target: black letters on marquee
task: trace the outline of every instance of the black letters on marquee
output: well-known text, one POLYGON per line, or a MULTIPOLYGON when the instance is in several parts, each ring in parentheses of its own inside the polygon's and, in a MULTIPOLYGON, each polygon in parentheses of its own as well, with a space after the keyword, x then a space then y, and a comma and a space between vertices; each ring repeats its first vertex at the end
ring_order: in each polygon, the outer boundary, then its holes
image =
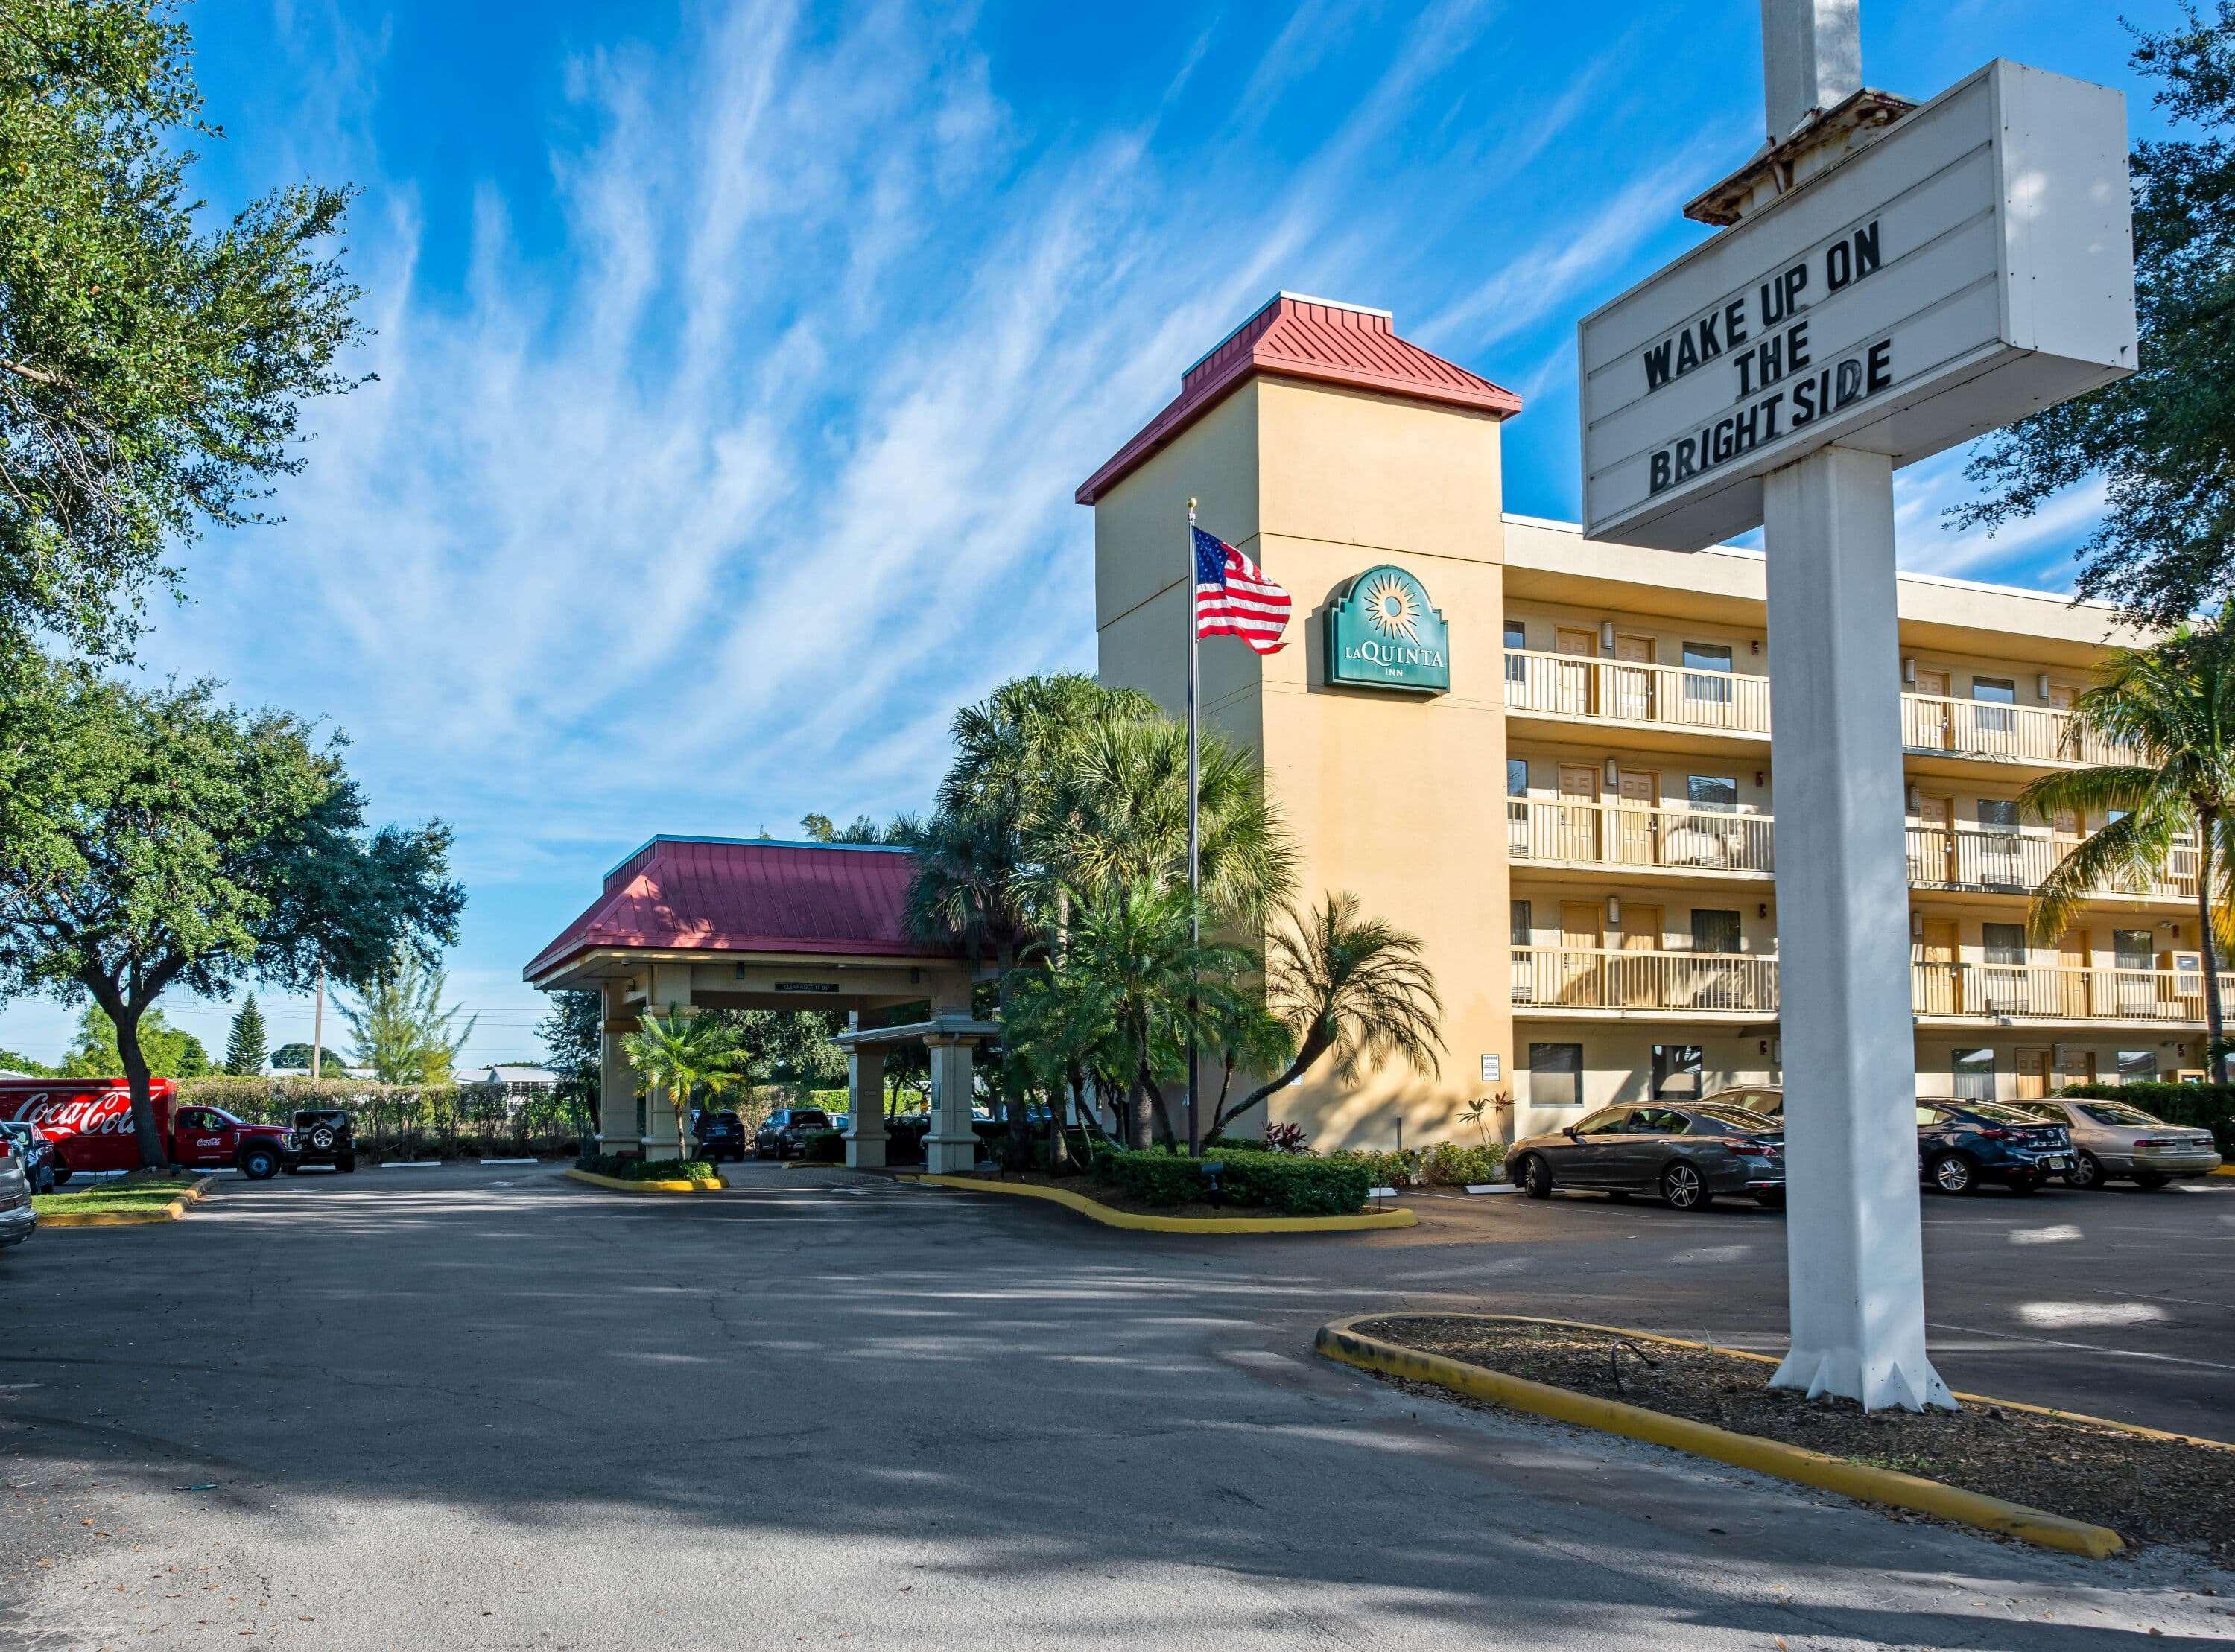
POLYGON ((1713 361, 1730 356, 1737 380, 1733 410, 1654 451, 1648 457, 1648 493, 1659 494, 1890 388, 1892 382, 1891 338, 1880 338, 1820 364, 1812 354, 1807 316, 1812 286, 1829 297, 1866 278, 1882 267, 1879 223, 1875 219, 1826 246, 1820 259, 1820 281, 1806 259, 1764 279, 1753 294, 1734 297, 1645 349, 1643 356, 1648 395, 1713 361))

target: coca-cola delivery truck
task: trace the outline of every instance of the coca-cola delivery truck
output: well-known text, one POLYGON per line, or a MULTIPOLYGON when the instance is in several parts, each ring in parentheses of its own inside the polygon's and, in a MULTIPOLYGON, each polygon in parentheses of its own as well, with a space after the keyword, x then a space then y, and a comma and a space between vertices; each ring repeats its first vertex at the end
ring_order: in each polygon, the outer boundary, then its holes
MULTIPOLYGON (((0 1118, 28 1122, 56 1146, 57 1185, 75 1172, 130 1171, 141 1165, 128 1085, 121 1080, 0 1079, 0 1118)), ((247 1124, 220 1108, 199 1105, 177 1107, 175 1083, 167 1078, 150 1081, 150 1101, 170 1162, 194 1168, 234 1167, 254 1180, 272 1178, 299 1158, 295 1133, 287 1127, 247 1124)))

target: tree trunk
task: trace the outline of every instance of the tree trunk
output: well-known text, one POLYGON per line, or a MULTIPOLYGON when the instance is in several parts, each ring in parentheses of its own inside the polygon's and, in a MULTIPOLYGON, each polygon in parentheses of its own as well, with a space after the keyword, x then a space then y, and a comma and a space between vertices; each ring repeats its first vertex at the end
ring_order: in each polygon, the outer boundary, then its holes
POLYGON ((2217 846, 2216 837, 2217 809, 2199 808, 2199 849, 2198 874, 2200 949, 2210 1071, 2213 1083, 2227 1083, 2227 1060, 2224 1044, 2224 1018, 2218 969, 2218 951, 2214 930, 2214 870, 2217 846))
POLYGON ((1301 1050, 1281 1075, 1249 1093, 1229 1112, 1222 1101, 1209 1133, 1215 1133, 1231 1118, 1236 1118, 1294 1081, 1312 1068, 1332 1044, 1332 1038, 1322 1034, 1317 1022, 1301 1050))
POLYGON ((1176 1143, 1178 1138, 1170 1107, 1161 1088, 1144 1068, 1143 1078, 1150 1100, 1157 1141, 1166 1144, 1176 1143))
POLYGON ((1144 1065, 1137 1068, 1129 1092, 1127 1115, 1127 1146, 1137 1151, 1144 1148, 1153 1139, 1154 1122, 1149 1095, 1147 1068, 1144 1065))
POLYGON ((129 1089, 135 1135, 143 1169, 161 1169, 171 1160, 168 1146, 159 1129, 152 1103, 150 1073, 139 1041, 138 1028, 144 1006, 133 1009, 119 999, 102 1005, 115 1024, 119 1054, 129 1089))

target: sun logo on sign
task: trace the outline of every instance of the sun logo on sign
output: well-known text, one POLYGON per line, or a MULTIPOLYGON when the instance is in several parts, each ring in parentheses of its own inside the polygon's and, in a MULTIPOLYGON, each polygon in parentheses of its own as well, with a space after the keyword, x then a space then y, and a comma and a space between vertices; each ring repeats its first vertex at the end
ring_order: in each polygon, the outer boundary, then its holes
POLYGON ((1421 641, 1419 627, 1422 609, 1408 583, 1386 573, 1374 580, 1365 593, 1365 610, 1369 623, 1385 636, 1393 638, 1400 637, 1418 645, 1421 641))

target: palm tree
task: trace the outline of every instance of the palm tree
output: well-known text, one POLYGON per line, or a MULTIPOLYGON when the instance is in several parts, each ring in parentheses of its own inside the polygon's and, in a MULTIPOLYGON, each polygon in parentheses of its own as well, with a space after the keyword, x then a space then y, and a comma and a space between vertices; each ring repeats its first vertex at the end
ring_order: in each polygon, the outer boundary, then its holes
POLYGON ((678 1135, 689 1134, 694 1100, 701 1091, 710 1102, 737 1083, 748 1065, 749 1055, 739 1048, 735 1031, 717 1015, 647 1013, 640 1020, 638 1029, 623 1041, 630 1065, 652 1086, 671 1095, 678 1113, 678 1135))
POLYGON ((1222 1103, 1211 1133, 1302 1075, 1330 1052, 1335 1058, 1334 1076, 1349 1083, 1366 1061, 1397 1058, 1432 1076, 1439 1071, 1441 1003, 1419 938, 1380 920, 1361 918, 1354 895, 1332 892, 1305 917, 1290 912, 1288 927, 1271 937, 1266 984, 1267 1005, 1294 1037, 1294 1055, 1280 1075, 1249 1094, 1229 1110, 1222 1103))
POLYGON ((1235 983, 1255 970, 1257 960, 1245 948, 1195 941, 1186 891, 1137 883, 1127 887, 1081 891, 1075 899, 1065 953, 1050 971, 1021 983, 1015 1003, 1013 1041, 1046 1074, 1081 1067, 1124 1094, 1129 1140, 1137 1147, 1172 1135, 1161 1085, 1183 1071, 1190 1043, 1214 1044, 1250 1013, 1251 1002, 1235 983))
POLYGON ((2197 895, 2207 1038, 2213 1080, 2225 1083, 2227 1072, 2214 919, 2224 919, 2215 870, 2225 856, 2235 800, 2235 653, 2224 620, 2217 628, 2178 633, 2154 646, 2116 652, 2074 702, 2064 737, 2067 750, 2076 756, 2089 739, 2132 748, 2135 761, 2072 770, 2035 780, 2021 796, 2022 806, 2038 820, 2051 821, 2061 813, 2108 813, 2114 818, 2088 835, 2044 878, 2030 906, 2030 926, 2035 939, 2050 940, 2062 934, 2094 891, 2159 875, 2176 847, 2193 834, 2197 853, 2197 895))

